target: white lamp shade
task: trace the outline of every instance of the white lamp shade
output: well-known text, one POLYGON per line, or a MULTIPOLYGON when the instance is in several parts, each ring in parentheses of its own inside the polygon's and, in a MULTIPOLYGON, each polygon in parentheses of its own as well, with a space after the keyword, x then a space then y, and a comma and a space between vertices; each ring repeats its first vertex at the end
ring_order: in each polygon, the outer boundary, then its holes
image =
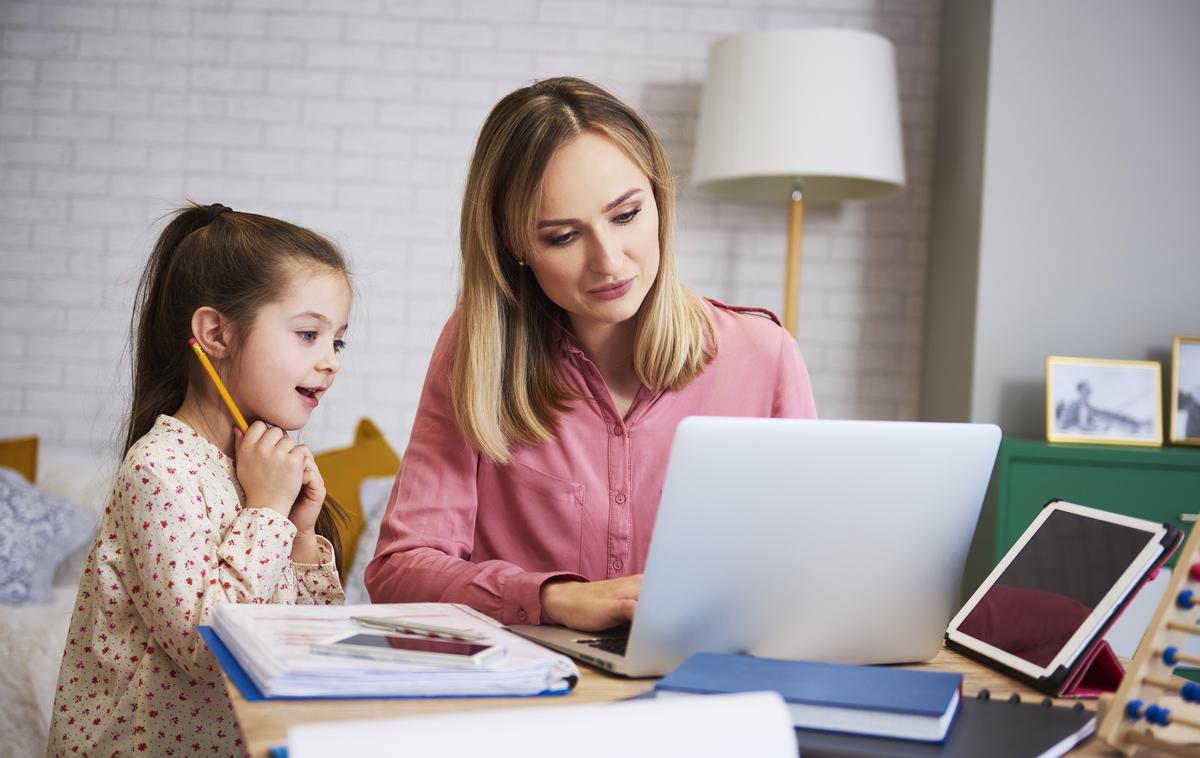
POLYGON ((736 34, 713 43, 701 102, 692 178, 696 185, 715 194, 731 197, 780 200, 787 197, 799 183, 807 200, 839 200, 880 194, 904 186, 905 178, 894 50, 890 41, 876 34, 846 29, 780 29, 736 34))

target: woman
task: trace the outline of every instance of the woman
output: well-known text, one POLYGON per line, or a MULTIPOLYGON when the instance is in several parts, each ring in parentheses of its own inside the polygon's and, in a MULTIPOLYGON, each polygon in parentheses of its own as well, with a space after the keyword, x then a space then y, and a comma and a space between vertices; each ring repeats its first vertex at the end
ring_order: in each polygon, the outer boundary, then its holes
POLYGON ((599 87, 577 79, 558 77, 515 91, 498 102, 483 126, 470 167, 461 220, 463 279, 458 304, 435 347, 407 450, 365 581, 375 602, 438 601, 466 603, 506 623, 555 623, 586 630, 604 629, 632 620, 675 427, 687 415, 815 417, 809 378, 795 342, 769 313, 701 300, 679 284, 671 244, 674 190, 666 155, 655 135, 635 112, 599 87))

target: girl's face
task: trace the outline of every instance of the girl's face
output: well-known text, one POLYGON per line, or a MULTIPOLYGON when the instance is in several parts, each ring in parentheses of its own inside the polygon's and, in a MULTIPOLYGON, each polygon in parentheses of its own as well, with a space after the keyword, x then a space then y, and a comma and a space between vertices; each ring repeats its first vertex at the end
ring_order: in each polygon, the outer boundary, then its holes
POLYGON ((340 368, 338 354, 342 348, 351 304, 351 292, 344 274, 329 269, 296 266, 288 280, 289 286, 279 297, 261 307, 240 344, 228 386, 244 415, 251 420, 260 419, 288 431, 298 430, 305 425, 340 368))
POLYGON ((557 150, 546 167, 537 215, 537 247, 526 261, 547 297, 569 314, 575 332, 624 322, 636 314, 655 280, 659 264, 658 212, 649 178, 627 154, 607 137, 586 131, 557 150))

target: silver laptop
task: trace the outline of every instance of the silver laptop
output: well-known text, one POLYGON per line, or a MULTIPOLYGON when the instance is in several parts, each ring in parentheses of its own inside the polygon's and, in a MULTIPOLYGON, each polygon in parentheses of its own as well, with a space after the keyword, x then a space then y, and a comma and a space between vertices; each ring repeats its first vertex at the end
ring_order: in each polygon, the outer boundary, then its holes
POLYGON ((678 425, 656 521, 636 617, 628 629, 596 635, 553 626, 510 626, 523 636, 614 673, 632 677, 664 675, 694 652, 742 652, 764 657, 864 664, 927 661, 936 655, 959 597, 960 579, 1000 441, 999 427, 979 424, 690 417, 678 425))

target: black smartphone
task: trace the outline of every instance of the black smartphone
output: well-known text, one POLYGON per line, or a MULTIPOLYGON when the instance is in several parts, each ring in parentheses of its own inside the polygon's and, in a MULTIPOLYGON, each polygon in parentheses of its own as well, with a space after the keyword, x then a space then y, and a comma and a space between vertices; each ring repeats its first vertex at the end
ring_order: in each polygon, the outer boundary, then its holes
POLYGON ((388 661, 468 668, 480 668, 505 653, 504 646, 494 644, 434 638, 424 636, 360 632, 314 644, 312 650, 317 653, 374 659, 388 661))

